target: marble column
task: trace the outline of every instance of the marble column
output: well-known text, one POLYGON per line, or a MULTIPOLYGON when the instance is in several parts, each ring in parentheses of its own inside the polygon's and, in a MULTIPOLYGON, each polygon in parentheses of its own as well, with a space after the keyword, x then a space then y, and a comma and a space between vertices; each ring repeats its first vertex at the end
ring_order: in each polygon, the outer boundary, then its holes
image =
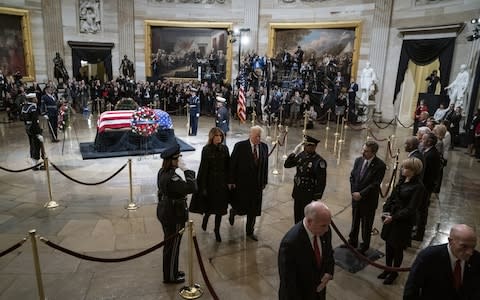
POLYGON ((251 49, 258 53, 258 36, 259 18, 259 14, 260 0, 249 0, 247 5, 247 2, 245 6, 244 19, 244 27, 250 28, 249 36, 250 38, 250 43, 243 49, 251 49))
MULTIPOLYGON (((64 52, 63 29, 62 14, 57 12, 61 12, 61 0, 42 0, 41 3, 43 12, 50 12, 42 14, 43 18, 44 34, 45 49, 46 61, 47 78, 54 80, 54 65, 53 60, 57 51, 64 60, 64 52)), ((70 76, 73 74, 69 74, 70 76)))
MULTIPOLYGON (((133 61, 135 66, 135 71, 138 69, 136 65, 135 54, 135 44, 134 21, 134 1, 128 0, 118 0, 118 23, 119 33, 118 48, 119 54, 118 61, 119 65, 124 55, 127 55, 129 59, 133 61)), ((115 74, 115 70, 114 69, 114 78, 119 74, 115 74)))
POLYGON ((375 117, 379 120, 381 119, 381 111, 383 99, 379 96, 384 94, 383 89, 384 85, 384 75, 386 67, 386 59, 389 37, 389 32, 391 21, 393 6, 393 0, 375 0, 375 7, 371 29, 371 41, 369 59, 374 70, 376 70, 378 81, 377 85, 378 89, 376 100, 376 113, 375 117))

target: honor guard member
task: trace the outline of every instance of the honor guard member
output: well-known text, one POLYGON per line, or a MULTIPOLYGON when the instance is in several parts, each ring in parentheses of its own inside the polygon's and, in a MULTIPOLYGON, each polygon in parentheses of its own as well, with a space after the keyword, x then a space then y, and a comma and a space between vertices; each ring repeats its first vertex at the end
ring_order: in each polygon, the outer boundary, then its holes
MULTIPOLYGON (((22 105, 21 109, 20 118, 25 123, 25 129, 29 139, 30 151, 30 156, 32 160, 33 165, 37 165, 39 161, 43 142, 42 130, 39 124, 39 110, 38 112, 36 93, 30 93, 26 95, 26 101, 22 105)), ((33 169, 34 170, 43 170, 45 169, 44 165, 33 169)), ((44 153, 42 150, 42 158, 44 158, 44 153)))
POLYGON ((47 86, 45 90, 46 94, 42 96, 41 101, 42 106, 41 107, 42 114, 44 114, 44 117, 48 120, 49 126, 49 130, 51 134, 52 138, 52 142, 59 142, 57 134, 58 120, 58 106, 56 98, 53 94, 53 90, 51 86, 47 86))
POLYGON ((187 195, 196 192, 197 186, 194 171, 186 169, 183 164, 179 162, 180 154, 180 148, 177 143, 175 146, 166 149, 161 155, 163 161, 162 168, 159 170, 157 178, 158 196, 157 217, 161 223, 166 241, 163 251, 163 267, 164 283, 181 283, 185 281, 185 273, 178 270, 179 251, 182 234, 176 234, 183 229, 188 218, 187 202, 187 195))
POLYGON ((190 117, 189 121, 190 125, 189 132, 189 136, 196 136, 197 134, 198 125, 198 121, 200 114, 200 99, 197 94, 198 89, 194 88, 190 88, 191 96, 188 101, 189 107, 189 111, 190 117))
POLYGON ((222 97, 218 96, 216 97, 217 103, 217 109, 216 118, 215 123, 216 121, 216 127, 220 128, 223 132, 224 134, 224 138, 223 143, 225 144, 226 143, 226 139, 227 133, 229 130, 229 115, 228 110, 226 107, 226 99, 222 97))
POLYGON ((321 199, 326 185, 326 173, 327 163, 320 155, 316 153, 316 147, 319 142, 320 141, 310 136, 306 135, 304 142, 296 146, 293 153, 288 156, 284 164, 284 168, 289 168, 296 167, 297 169, 294 179, 294 185, 292 195, 294 199, 294 221, 296 223, 302 220, 304 216, 304 207, 313 201, 321 199), (304 151, 300 152, 302 144, 304 147, 304 151))

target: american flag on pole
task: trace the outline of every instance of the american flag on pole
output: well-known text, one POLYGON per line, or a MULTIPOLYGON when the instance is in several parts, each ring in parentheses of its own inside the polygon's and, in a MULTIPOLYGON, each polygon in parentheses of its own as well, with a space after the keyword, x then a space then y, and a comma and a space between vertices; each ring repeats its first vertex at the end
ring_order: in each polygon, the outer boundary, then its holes
POLYGON ((244 93, 245 85, 245 78, 244 73, 242 70, 239 75, 239 82, 240 86, 239 91, 237 105, 237 114, 241 122, 241 123, 245 123, 246 119, 246 114, 245 95, 245 91, 244 93))

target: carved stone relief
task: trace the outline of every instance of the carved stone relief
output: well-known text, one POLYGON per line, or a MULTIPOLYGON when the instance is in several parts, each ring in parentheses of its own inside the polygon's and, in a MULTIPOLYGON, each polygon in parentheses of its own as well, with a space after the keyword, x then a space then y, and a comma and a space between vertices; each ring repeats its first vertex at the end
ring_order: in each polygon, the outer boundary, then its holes
POLYGON ((101 0, 79 0, 79 10, 78 8, 79 16, 79 28, 80 33, 84 33, 95 34, 101 32, 102 21, 101 18, 101 0))

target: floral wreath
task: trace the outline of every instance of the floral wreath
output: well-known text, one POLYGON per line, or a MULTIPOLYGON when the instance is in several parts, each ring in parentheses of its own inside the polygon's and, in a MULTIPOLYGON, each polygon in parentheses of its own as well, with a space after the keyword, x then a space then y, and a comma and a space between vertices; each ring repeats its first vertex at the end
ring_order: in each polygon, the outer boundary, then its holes
POLYGON ((139 135, 146 137, 153 135, 157 130, 159 126, 158 121, 158 117, 154 110, 150 108, 146 107, 140 107, 132 114, 131 127, 133 132, 139 135))

